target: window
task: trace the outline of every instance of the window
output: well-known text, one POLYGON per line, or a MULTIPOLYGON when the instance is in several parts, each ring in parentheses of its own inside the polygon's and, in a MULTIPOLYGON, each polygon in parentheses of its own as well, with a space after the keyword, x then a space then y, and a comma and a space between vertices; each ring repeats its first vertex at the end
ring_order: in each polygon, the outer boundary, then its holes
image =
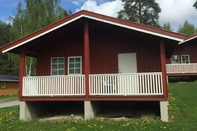
POLYGON ((190 63, 190 60, 189 55, 181 55, 181 63, 190 63))
POLYGON ((6 83, 4 82, 2 82, 2 88, 5 88, 6 87, 6 83))
POLYGON ((78 56, 74 57, 68 57, 68 74, 81 74, 82 72, 82 71, 81 56, 78 56))
POLYGON ((172 55, 171 63, 173 64, 177 64, 180 63, 179 56, 180 55, 172 55))
POLYGON ((56 58, 52 58, 51 61, 51 75, 64 75, 65 74, 64 71, 64 58, 62 57, 54 57, 56 58))

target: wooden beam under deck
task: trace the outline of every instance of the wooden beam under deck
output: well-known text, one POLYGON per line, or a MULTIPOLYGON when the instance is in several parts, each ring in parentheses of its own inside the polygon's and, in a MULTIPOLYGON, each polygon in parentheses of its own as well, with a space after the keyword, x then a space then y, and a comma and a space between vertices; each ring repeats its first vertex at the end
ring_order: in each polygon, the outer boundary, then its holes
POLYGON ((154 97, 126 97, 122 96, 124 97, 91 97, 87 98, 83 97, 50 97, 52 98, 48 97, 24 97, 20 98, 20 101, 165 101, 168 99, 162 96, 154 97))

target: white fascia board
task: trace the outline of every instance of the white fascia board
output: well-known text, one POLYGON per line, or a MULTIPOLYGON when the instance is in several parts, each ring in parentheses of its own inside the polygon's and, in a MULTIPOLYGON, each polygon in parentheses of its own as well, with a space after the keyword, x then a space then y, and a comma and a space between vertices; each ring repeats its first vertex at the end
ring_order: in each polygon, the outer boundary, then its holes
POLYGON ((184 40, 185 39, 181 39, 179 38, 173 37, 166 35, 157 33, 150 31, 145 30, 134 27, 121 24, 105 20, 89 16, 83 15, 87 18, 92 19, 103 22, 113 25, 114 25, 125 28, 141 32, 149 34, 156 36, 157 36, 173 40, 178 41, 180 42, 184 40))
POLYGON ((190 38, 185 40, 186 41, 179 42, 179 44, 182 44, 189 41, 194 39, 197 38, 197 36, 193 37, 190 38))
POLYGON ((141 29, 134 27, 129 26, 118 23, 105 20, 101 19, 86 15, 81 15, 73 19, 71 19, 71 20, 64 23, 55 27, 44 32, 31 38, 16 45, 1 52, 3 53, 7 52, 22 45, 26 44, 26 43, 31 41, 42 36, 59 28, 79 19, 83 17, 99 21, 113 25, 114 25, 125 28, 141 32, 149 34, 156 36, 157 36, 173 40, 181 42, 184 40, 179 38, 178 38, 165 35, 149 31, 141 29))

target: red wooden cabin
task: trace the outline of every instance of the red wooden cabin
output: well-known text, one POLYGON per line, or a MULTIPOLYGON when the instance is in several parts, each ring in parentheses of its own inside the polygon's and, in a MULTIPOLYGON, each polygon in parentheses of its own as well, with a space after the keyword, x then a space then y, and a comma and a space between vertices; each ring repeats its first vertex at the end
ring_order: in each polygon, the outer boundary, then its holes
POLYGON ((166 64, 167 75, 170 76, 197 76, 197 35, 195 35, 193 36, 188 38, 184 40, 185 41, 179 43, 179 44, 175 50, 173 54, 171 59, 167 59, 166 64))
MULTIPOLYGON (((9 44, 1 48, 1 52, 10 52, 20 54, 20 83, 19 98, 21 102, 36 101, 84 101, 85 118, 90 118, 93 114, 87 114, 89 108, 93 108, 91 103, 95 101, 157 101, 161 103, 161 116, 163 120, 167 120, 167 116, 165 117, 167 110, 168 93, 166 77, 166 58, 170 58, 177 44, 185 38, 185 35, 179 34, 153 27, 114 18, 86 11, 81 11, 33 33, 9 44), (37 62, 36 67, 37 71, 35 76, 28 77, 24 76, 25 58, 27 56, 31 56, 37 58, 37 62)), ((20 108, 23 108, 22 103, 20 108)))

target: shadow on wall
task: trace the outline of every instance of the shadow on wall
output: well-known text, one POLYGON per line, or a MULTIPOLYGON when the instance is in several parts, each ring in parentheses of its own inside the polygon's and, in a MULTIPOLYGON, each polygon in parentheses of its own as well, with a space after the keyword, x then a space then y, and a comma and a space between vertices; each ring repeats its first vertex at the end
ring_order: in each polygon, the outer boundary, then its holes
POLYGON ((179 77, 170 77, 168 78, 169 82, 170 83, 183 82, 193 82, 197 80, 197 76, 181 76, 179 77))

